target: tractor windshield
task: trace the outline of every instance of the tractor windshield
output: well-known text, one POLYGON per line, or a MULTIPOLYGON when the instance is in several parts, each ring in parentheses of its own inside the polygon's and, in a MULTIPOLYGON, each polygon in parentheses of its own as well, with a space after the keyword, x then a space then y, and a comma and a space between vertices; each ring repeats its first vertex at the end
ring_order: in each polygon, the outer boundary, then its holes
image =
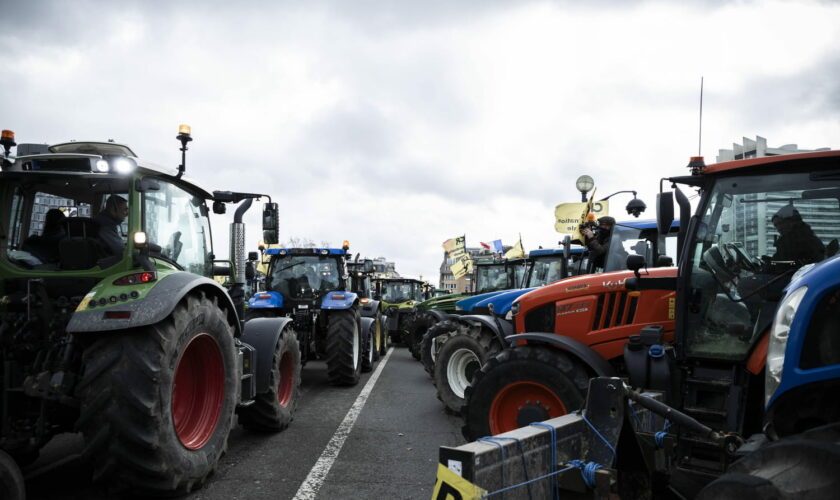
POLYGON ((382 300, 389 303, 400 303, 412 300, 422 300, 421 296, 420 283, 397 281, 384 281, 382 288, 382 300))
POLYGON ((840 234, 840 190, 835 177, 813 178, 807 173, 781 173, 721 178, 711 189, 700 212, 702 217, 688 246, 687 264, 689 287, 685 340, 686 353, 691 356, 742 360, 755 340, 770 326, 783 289, 796 269, 805 264, 817 262, 836 253, 840 234))
POLYGON ((188 272, 208 276, 209 267, 208 256, 211 252, 211 244, 210 227, 204 200, 187 192, 180 187, 159 179, 159 189, 143 192, 144 229, 149 241, 161 247, 160 255, 169 261, 175 263, 188 272))
POLYGON ((341 278, 336 257, 317 255, 286 255, 284 256, 276 256, 272 260, 269 272, 269 279, 266 285, 267 290, 278 292, 286 298, 295 299, 313 298, 326 292, 340 289, 341 278))
POLYGON ((489 292, 514 288, 514 279, 512 267, 502 263, 500 264, 493 264, 477 265, 475 268, 475 279, 476 293, 480 294, 489 292))
POLYGON ((525 286, 525 281, 531 264, 531 260, 523 260, 513 264, 514 282, 514 288, 521 288, 525 286))
POLYGON ((677 234, 674 230, 664 238, 664 242, 659 242, 659 237, 655 228, 641 229, 619 223, 614 227, 611 238, 607 258, 605 264, 604 272, 627 270, 626 263, 628 255, 644 255, 648 267, 655 267, 659 255, 666 255, 672 258, 672 262, 676 262, 676 254, 677 234))
POLYGON ((128 178, 102 175, 27 173, 5 173, 0 176, 0 253, 16 265, 23 268, 57 271, 89 269, 98 266, 104 268, 114 264, 120 260, 125 249, 128 226, 128 178))
POLYGON ((543 257, 535 258, 532 265, 532 269, 529 278, 528 287, 535 287, 544 285, 565 278, 564 273, 564 256, 560 254, 543 257))

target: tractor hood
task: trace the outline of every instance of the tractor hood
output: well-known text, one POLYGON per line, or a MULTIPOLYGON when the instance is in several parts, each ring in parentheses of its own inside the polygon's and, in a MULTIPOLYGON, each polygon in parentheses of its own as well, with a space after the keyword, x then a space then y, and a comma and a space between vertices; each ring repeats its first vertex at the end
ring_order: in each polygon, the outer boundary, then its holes
POLYGON ((458 294, 452 294, 436 297, 417 304, 417 308, 425 310, 432 310, 455 311, 455 303, 463 298, 471 295, 467 293, 460 293, 458 294))
POLYGON ((504 315, 509 312, 513 302, 519 297, 524 294, 537 289, 538 287, 527 288, 504 291, 494 296, 486 298, 472 305, 474 310, 488 308, 492 303, 495 315, 504 315))
POLYGON ((468 297, 458 300, 455 305, 455 309, 458 311, 463 311, 467 312, 471 311, 476 304, 482 301, 496 296, 506 291, 504 290, 498 290, 468 297))

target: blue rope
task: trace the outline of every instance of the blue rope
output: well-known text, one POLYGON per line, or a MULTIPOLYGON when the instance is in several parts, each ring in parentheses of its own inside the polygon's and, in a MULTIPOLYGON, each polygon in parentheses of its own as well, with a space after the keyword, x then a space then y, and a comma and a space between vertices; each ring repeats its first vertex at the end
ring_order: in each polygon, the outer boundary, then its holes
POLYGON ((654 434, 654 441, 657 449, 660 449, 664 447, 664 440, 668 433, 671 427, 670 421, 666 420, 663 430, 659 431, 654 434))
POLYGON ((585 415, 585 411, 581 410, 575 411, 580 415, 583 420, 607 446, 611 451, 614 457, 616 456, 616 451, 614 447, 610 443, 588 420, 585 415))
MULTIPOLYGON (((556 450, 557 446, 556 433, 556 429, 551 425, 540 422, 534 422, 528 425, 537 426, 549 429, 551 442, 550 458, 551 462, 551 472, 552 476, 556 472, 557 464, 556 450)), ((556 482, 553 478, 552 483, 552 489, 554 499, 559 499, 559 492, 556 486, 556 482)))
MULTIPOLYGON (((482 495, 481 499, 482 498, 488 498, 497 494, 517 488, 525 485, 529 485, 536 482, 547 478, 552 477, 572 469, 576 467, 574 465, 570 465, 566 467, 548 474, 543 475, 527 481, 513 485, 482 495)), ((529 491, 530 493, 530 486, 529 491)))
POLYGON ((493 436, 493 439, 515 441, 517 444, 519 449, 522 465, 525 482, 519 484, 524 484, 528 485, 528 498, 531 499, 532 498, 532 494, 530 486, 530 482, 527 465, 524 448, 520 439, 513 437, 497 436, 493 436))
MULTIPOLYGON (((489 443, 495 445, 499 448, 501 457, 500 465, 501 473, 501 484, 504 485, 505 483, 505 459, 506 461, 504 446, 492 437, 482 437, 477 439, 477 441, 489 443)), ((504 495, 501 496, 504 498, 504 495)))
POLYGON ((584 482, 589 489, 594 489, 596 485, 595 471, 603 466, 595 462, 585 462, 581 460, 572 460, 570 463, 581 470, 581 474, 584 482))

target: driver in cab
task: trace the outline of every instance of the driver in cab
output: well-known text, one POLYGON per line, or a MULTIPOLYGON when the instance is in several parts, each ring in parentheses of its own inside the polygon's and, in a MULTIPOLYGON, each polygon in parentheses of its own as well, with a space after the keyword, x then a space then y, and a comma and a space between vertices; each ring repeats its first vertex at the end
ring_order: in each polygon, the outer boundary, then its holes
POLYGON ((815 263, 825 258, 825 247, 821 240, 817 237, 809 225, 803 221, 799 212, 791 205, 787 205, 776 211, 771 220, 779 235, 775 243, 776 252, 771 259, 775 261, 795 261, 801 264, 815 263))

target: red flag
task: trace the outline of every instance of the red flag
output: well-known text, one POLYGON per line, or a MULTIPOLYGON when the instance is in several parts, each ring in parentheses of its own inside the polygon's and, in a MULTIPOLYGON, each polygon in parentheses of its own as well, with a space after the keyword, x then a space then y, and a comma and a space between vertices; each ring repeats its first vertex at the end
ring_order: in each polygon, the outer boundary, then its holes
POLYGON ((481 246, 486 249, 490 249, 491 247, 490 245, 484 242, 480 242, 481 246))

